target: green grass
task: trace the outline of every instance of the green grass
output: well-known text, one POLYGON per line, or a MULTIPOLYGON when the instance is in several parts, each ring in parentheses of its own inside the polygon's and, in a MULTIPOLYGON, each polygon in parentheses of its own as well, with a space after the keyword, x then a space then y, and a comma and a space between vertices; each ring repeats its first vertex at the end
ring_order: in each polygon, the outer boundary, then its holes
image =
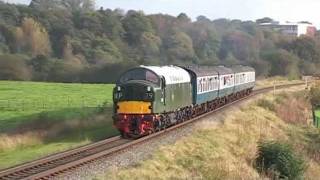
POLYGON ((74 84, 52 83, 24 82, 8 81, 0 81, 0 168, 6 168, 21 163, 39 158, 47 155, 79 146, 107 138, 118 134, 117 130, 113 127, 112 114, 112 91, 113 85, 103 84, 74 84))
POLYGON ((320 109, 318 110, 316 110, 315 113, 316 117, 320 118, 320 109))
POLYGON ((113 85, 99 84, 74 84, 52 83, 22 82, 10 81, 0 81, 0 133, 5 129, 11 129, 24 122, 29 121, 37 117, 41 113, 46 112, 46 115, 51 117, 51 119, 66 119, 79 116, 85 116, 92 115, 88 112, 83 112, 83 107, 96 107, 101 106, 107 101, 110 105, 112 101, 112 89, 113 85))

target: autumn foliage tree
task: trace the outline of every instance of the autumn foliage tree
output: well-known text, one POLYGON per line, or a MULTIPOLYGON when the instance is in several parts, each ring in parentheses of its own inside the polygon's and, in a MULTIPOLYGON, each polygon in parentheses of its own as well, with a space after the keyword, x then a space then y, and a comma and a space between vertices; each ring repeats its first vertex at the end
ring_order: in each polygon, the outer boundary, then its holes
POLYGON ((24 18, 21 27, 17 27, 16 32, 16 45, 18 52, 24 51, 31 54, 32 58, 38 55, 44 55, 49 56, 51 52, 51 47, 50 43, 49 36, 45 28, 38 22, 31 18, 24 18))

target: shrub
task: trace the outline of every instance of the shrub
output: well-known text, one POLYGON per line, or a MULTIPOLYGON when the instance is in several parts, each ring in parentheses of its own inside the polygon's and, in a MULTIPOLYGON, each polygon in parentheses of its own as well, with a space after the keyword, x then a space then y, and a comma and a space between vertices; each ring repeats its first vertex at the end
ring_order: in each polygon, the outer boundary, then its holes
POLYGON ((0 55, 0 80, 30 80, 31 78, 31 71, 29 67, 27 66, 25 58, 18 55, 13 55, 3 54, 5 55, 0 55))
POLYGON ((320 84, 318 83, 313 86, 312 87, 310 90, 309 95, 310 101, 313 106, 319 106, 320 104, 320 84))
POLYGON ((268 110, 273 111, 275 110, 275 106, 274 103, 269 100, 264 99, 260 99, 257 101, 257 105, 268 110))
POLYGON ((258 155, 256 159, 256 167, 260 174, 264 174, 268 176, 273 179, 302 179, 305 168, 304 161, 293 152, 292 147, 287 144, 271 141, 259 143, 258 150, 258 155))

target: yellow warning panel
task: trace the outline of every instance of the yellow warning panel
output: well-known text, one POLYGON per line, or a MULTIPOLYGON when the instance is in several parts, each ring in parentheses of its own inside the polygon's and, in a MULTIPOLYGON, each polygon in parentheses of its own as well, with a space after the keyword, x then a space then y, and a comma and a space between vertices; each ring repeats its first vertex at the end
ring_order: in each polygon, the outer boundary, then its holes
POLYGON ((117 113, 122 114, 149 114, 151 113, 151 109, 149 107, 151 106, 151 102, 135 101, 125 101, 123 102, 118 102, 118 104, 117 104, 119 108, 118 107, 117 113))

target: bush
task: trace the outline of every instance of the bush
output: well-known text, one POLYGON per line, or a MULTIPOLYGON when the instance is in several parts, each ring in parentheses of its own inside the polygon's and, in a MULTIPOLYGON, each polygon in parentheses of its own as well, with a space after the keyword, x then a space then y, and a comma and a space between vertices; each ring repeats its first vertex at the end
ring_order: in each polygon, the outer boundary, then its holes
POLYGON ((256 167, 260 174, 264 174, 268 176, 273 179, 302 179, 305 168, 304 161, 295 154, 294 153, 291 146, 277 142, 270 141, 268 142, 263 142, 259 144, 258 149, 258 156, 256 160, 256 167))
POLYGON ((273 111, 275 110, 275 106, 274 103, 269 100, 264 99, 260 99, 259 101, 258 99, 257 105, 268 110, 273 111))
POLYGON ((0 80, 30 80, 32 75, 31 72, 31 71, 26 62, 25 58, 18 55, 14 55, 4 54, 5 55, 0 55, 0 80))
POLYGON ((318 83, 316 84, 315 85, 311 87, 309 94, 309 98, 312 105, 315 106, 320 106, 320 84, 318 83))

